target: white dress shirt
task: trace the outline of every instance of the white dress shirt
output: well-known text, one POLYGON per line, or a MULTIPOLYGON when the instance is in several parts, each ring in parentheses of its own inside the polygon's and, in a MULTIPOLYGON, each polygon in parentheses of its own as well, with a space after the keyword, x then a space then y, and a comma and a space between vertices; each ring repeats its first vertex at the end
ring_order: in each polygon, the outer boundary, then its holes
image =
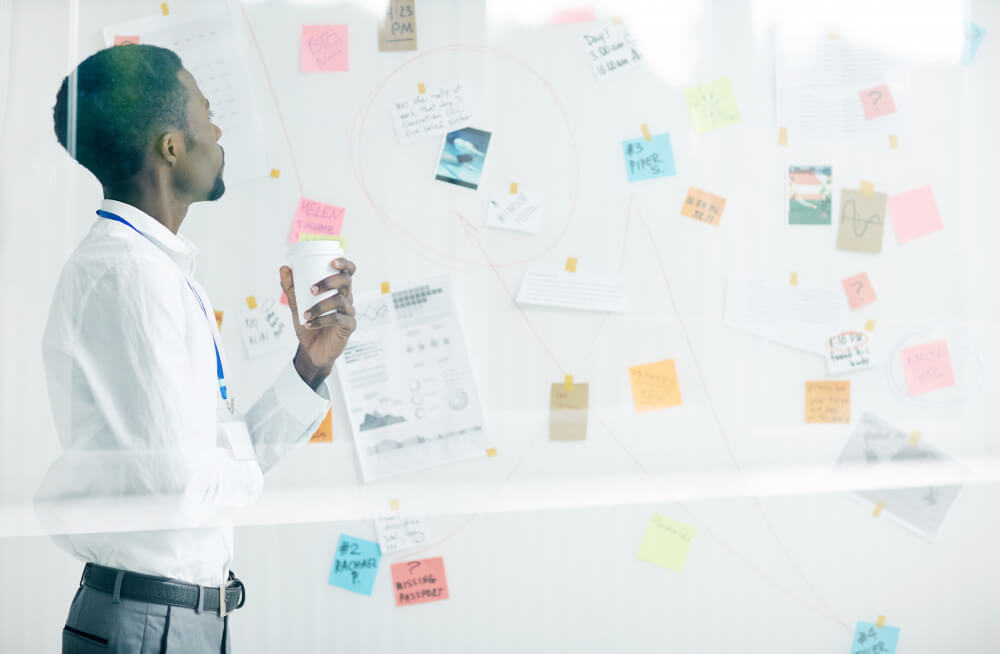
MULTIPOLYGON (((39 513, 58 545, 83 561, 215 587, 226 579, 233 556, 232 512, 256 500, 262 489, 262 473, 274 465, 289 448, 306 441, 319 425, 330 405, 330 390, 324 383, 316 393, 300 378, 291 362, 257 402, 243 408, 256 459, 237 460, 220 427, 221 403, 213 335, 226 362, 209 298, 193 277, 197 248, 136 207, 105 199, 101 209, 124 218, 142 234, 114 220, 99 217, 63 268, 42 341, 50 401, 64 452, 50 468, 35 499, 39 513), (111 516, 122 505, 146 519, 144 530, 133 530, 126 517, 111 529, 75 528, 76 533, 60 534, 60 513, 81 502, 111 516), (199 294, 207 315, 192 290, 199 294)), ((104 516, 95 512, 92 524, 101 525, 104 516)))

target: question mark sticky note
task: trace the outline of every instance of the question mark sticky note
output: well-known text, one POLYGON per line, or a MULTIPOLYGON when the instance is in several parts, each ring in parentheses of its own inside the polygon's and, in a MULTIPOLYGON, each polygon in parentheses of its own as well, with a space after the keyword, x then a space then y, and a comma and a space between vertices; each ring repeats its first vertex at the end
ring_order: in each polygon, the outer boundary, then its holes
POLYGON ((888 86, 883 84, 863 90, 859 92, 866 119, 870 120, 879 117, 895 113, 896 108, 888 86))
POLYGON ((381 556, 381 551, 378 543, 356 538, 342 533, 338 542, 334 563, 329 575, 328 584, 360 594, 371 595, 381 556))
POLYGON ((651 518, 639 549, 637 557, 641 559, 670 570, 679 571, 683 568, 696 532, 696 528, 673 520, 658 514, 654 513, 651 518))
POLYGON ((850 308, 854 310, 871 303, 875 301, 877 298, 866 272, 846 278, 842 282, 850 308))
POLYGON ((420 560, 398 563, 391 565, 391 570, 396 606, 402 606, 448 599, 448 588, 442 556, 420 560))

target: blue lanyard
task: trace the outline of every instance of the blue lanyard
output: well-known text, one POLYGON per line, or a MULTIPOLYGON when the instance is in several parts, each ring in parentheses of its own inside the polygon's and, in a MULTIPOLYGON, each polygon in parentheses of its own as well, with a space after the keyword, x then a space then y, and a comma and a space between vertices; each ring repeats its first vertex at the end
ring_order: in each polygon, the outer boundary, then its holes
MULTIPOLYGON (((214 345, 217 364, 217 375, 221 396, 224 401, 228 399, 222 363, 220 353, 213 333, 212 332, 213 347, 214 345)), ((116 221, 125 225, 148 240, 151 239, 122 217, 110 212, 98 210, 97 215, 103 218, 116 221)), ((208 320, 208 314, 201 298, 190 282, 186 280, 190 289, 195 296, 207 320, 208 320)))

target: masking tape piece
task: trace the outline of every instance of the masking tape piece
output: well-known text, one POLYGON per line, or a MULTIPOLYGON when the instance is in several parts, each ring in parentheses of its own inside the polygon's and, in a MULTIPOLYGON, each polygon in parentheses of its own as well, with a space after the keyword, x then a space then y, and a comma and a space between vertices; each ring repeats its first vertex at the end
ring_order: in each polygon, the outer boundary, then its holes
POLYGON ((840 39, 840 34, 838 30, 834 30, 832 29, 828 32, 828 36, 829 40, 836 40, 840 39))
POLYGON ((169 15, 169 10, 168 3, 165 2, 160 4, 163 17, 169 15))
POLYGON ((400 509, 400 501, 398 498, 394 498, 389 501, 390 510, 397 513, 400 509))
POLYGON ((869 318, 866 322, 865 327, 865 331, 872 332, 874 328, 875 324, 875 321, 869 318))
POLYGON ((898 149, 898 139, 896 134, 890 134, 888 138, 889 138, 889 144, 891 149, 898 149))
POLYGON ((778 137, 778 145, 783 146, 788 146, 788 129, 785 125, 779 128, 778 137))
POLYGON ((885 621, 885 616, 883 615, 879 615, 875 625, 880 629, 883 628, 885 621))
POLYGON ((651 140, 651 134, 649 128, 647 124, 641 124, 641 130, 645 141, 650 142, 651 140))
POLYGON ((564 382, 564 388, 566 392, 573 392, 573 375, 565 375, 564 382))
POLYGON ((270 172, 270 176, 275 179, 279 178, 280 174, 280 170, 272 168, 270 172))
POLYGON ((425 87, 424 83, 418 83, 417 87, 418 89, 418 93, 420 94, 424 94, 426 90, 425 87))
POLYGON ((867 197, 871 197, 874 193, 875 189, 874 183, 867 181, 863 180, 860 185, 860 190, 861 194, 867 197))
POLYGON ((255 297, 251 295, 246 297, 246 302, 250 310, 257 308, 257 303, 255 297))
POLYGON ((511 182, 510 185, 509 189, 509 193, 512 195, 516 195, 518 192, 518 184, 515 182, 511 182))
POLYGON ((791 286, 797 286, 798 282, 798 274, 797 272, 793 272, 790 274, 790 278, 789 282, 791 286))
POLYGON ((219 310, 214 310, 214 315, 217 322, 217 326, 221 331, 221 326, 223 318, 223 311, 219 310))
POLYGON ((389 282, 386 281, 381 283, 381 293, 384 294, 388 294, 390 291, 390 286, 389 282))
POLYGON ((923 434, 918 430, 913 430, 910 434, 907 444, 911 447, 916 447, 918 444, 923 434))
POLYGON ((565 270, 572 272, 576 272, 576 269, 578 261, 576 257, 567 257, 565 266, 565 270))
POLYGON ((885 505, 885 503, 880 501, 876 505, 873 511, 872 515, 877 518, 881 512, 885 505))
POLYGON ((621 24, 624 22, 622 17, 620 16, 612 16, 612 22, 615 24, 621 24))
POLYGON ((486 450, 486 453, 489 458, 493 458, 497 455, 497 451, 495 447, 494 448, 490 448, 486 450))

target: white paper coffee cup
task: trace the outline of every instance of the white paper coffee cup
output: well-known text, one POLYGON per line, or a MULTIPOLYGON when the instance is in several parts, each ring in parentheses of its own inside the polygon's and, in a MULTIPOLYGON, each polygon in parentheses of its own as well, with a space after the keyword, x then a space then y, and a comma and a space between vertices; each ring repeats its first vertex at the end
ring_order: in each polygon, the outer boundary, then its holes
POLYGON ((288 264, 292 270, 296 305, 300 324, 305 324, 303 314, 320 301, 337 293, 335 289, 316 295, 311 294, 311 286, 333 274, 342 272, 333 266, 333 260, 344 256, 344 252, 338 240, 309 240, 291 244, 287 251, 288 264))

